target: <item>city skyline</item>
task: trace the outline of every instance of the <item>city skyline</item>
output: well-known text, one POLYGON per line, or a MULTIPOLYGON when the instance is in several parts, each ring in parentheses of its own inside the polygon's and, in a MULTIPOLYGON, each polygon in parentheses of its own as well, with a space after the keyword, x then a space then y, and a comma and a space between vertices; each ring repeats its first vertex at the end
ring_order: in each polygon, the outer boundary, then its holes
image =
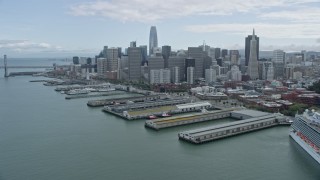
POLYGON ((85 0, 49 1, 32 0, 27 2, 21 2, 2 0, 0 4, 0 11, 2 28, 0 30, 0 53, 13 57, 31 57, 35 56, 48 57, 79 55, 92 56, 100 52, 104 45, 123 48, 128 47, 130 42, 136 40, 138 45, 147 45, 149 40, 149 31, 151 26, 156 26, 158 34, 158 46, 169 45, 175 50, 200 46, 205 39, 207 45, 214 47, 219 47, 227 49, 244 49, 245 37, 251 34, 251 29, 255 28, 261 39, 260 50, 269 50, 282 49, 288 52, 305 50, 320 51, 320 37, 318 30, 320 13, 319 2, 310 0, 293 2, 289 0, 271 1, 267 3, 252 0, 244 4, 237 0, 232 0, 227 2, 211 1, 204 0, 200 1, 170 1, 170 6, 164 6, 157 2, 139 1, 89 1, 85 0))

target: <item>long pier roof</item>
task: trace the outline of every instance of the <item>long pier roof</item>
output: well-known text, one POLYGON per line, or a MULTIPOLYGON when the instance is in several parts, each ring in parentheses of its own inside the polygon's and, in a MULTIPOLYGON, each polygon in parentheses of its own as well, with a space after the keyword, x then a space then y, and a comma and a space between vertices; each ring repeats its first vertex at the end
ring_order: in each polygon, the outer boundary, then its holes
POLYGON ((214 132, 218 132, 223 130, 227 130, 231 128, 234 128, 241 127, 244 125, 248 125, 253 124, 258 122, 262 122, 270 120, 270 118, 274 118, 278 116, 277 114, 272 114, 268 115, 259 117, 251 118, 250 119, 233 122, 228 123, 224 124, 207 127, 183 132, 184 134, 188 134, 194 136, 199 136, 208 134, 208 132, 212 133, 214 132))

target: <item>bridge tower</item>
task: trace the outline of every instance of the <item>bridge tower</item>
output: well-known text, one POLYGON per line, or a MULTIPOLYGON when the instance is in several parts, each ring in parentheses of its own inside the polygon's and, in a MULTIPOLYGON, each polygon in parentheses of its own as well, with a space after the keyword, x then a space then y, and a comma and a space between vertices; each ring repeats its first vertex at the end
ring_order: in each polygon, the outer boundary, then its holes
POLYGON ((8 73, 7 62, 7 55, 4 55, 4 66, 5 72, 4 77, 8 77, 8 73))

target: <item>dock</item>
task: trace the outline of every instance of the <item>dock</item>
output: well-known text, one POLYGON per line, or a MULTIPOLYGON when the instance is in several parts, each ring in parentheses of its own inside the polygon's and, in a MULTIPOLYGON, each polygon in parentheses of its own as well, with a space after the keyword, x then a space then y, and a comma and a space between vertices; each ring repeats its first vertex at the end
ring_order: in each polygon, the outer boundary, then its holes
POLYGON ((275 126, 280 125, 285 121, 285 116, 279 113, 275 113, 273 114, 269 114, 257 117, 250 118, 245 120, 241 120, 220 125, 217 125, 204 128, 197 129, 179 133, 178 135, 179 139, 195 144, 199 144, 219 139, 237 135, 254 131, 275 126))
POLYGON ((147 118, 151 115, 157 115, 159 116, 164 113, 168 113, 173 114, 178 113, 177 110, 176 106, 186 103, 190 103, 191 99, 190 98, 186 98, 174 99, 169 98, 165 99, 159 99, 151 101, 147 101, 136 103, 122 104, 118 105, 104 106, 103 111, 108 113, 115 114, 118 116, 128 120, 142 119, 146 119, 147 118))
POLYGON ((172 117, 160 119, 152 120, 147 120, 145 123, 145 127, 147 127, 155 130, 159 130, 165 128, 190 124, 196 123, 213 120, 231 117, 231 112, 235 110, 239 110, 243 108, 240 107, 237 107, 233 108, 229 108, 221 110, 212 111, 197 113, 186 115, 176 117, 172 117))
POLYGON ((146 96, 132 97, 114 98, 110 99, 94 100, 88 101, 87 105, 90 107, 100 107, 109 105, 120 104, 124 104, 130 101, 134 103, 139 102, 143 102, 149 100, 151 100, 162 99, 166 97, 166 95, 161 94, 159 95, 152 95, 146 96))
POLYGON ((88 98, 97 97, 106 96, 110 96, 123 94, 123 92, 118 92, 120 91, 116 92, 113 91, 109 92, 102 93, 92 94, 86 94, 72 95, 68 95, 64 98, 68 100, 73 99, 88 98))

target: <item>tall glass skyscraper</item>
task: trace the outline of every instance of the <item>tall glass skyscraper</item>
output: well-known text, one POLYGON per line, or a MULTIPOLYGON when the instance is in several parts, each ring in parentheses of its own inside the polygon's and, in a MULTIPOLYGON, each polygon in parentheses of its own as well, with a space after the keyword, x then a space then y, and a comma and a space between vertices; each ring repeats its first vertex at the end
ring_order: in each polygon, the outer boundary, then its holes
POLYGON ((153 49, 159 46, 158 45, 157 31, 155 26, 151 26, 149 40, 149 55, 153 54, 153 49))

